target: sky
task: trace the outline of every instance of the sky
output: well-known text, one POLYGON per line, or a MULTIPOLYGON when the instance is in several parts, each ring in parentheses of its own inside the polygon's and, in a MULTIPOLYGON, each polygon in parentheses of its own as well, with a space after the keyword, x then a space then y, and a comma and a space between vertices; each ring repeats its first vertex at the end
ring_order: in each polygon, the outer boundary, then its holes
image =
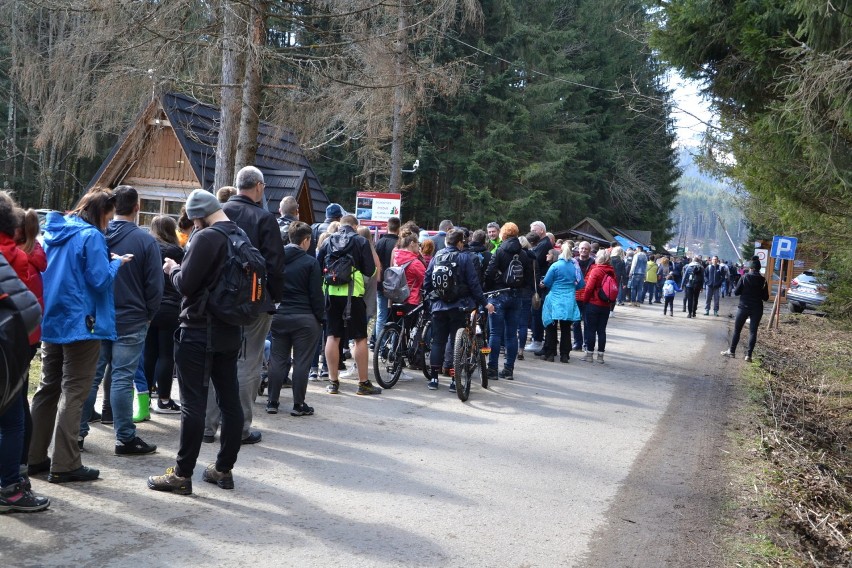
POLYGON ((668 85, 673 91, 673 96, 675 104, 672 115, 675 121, 678 144, 682 146, 698 146, 705 126, 701 121, 710 122, 714 119, 706 100, 701 96, 699 83, 684 78, 672 70, 668 77, 668 85), (690 113, 696 116, 691 116, 683 111, 690 113))

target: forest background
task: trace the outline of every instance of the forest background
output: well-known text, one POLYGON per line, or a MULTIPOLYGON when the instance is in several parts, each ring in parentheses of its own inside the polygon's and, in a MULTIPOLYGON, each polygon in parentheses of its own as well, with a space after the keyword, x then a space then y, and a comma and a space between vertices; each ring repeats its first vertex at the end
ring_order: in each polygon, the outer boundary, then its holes
POLYGON ((406 216, 432 228, 445 217, 474 228, 492 220, 541 221, 563 230, 588 215, 609 226, 652 231, 655 246, 713 239, 722 245, 714 214, 723 207, 742 208, 751 228, 746 242, 774 234, 791 234, 838 272, 841 298, 850 298, 843 267, 852 268, 852 254, 826 244, 849 231, 850 131, 849 0, 826 4, 818 1, 596 0, 346 0, 174 0, 169 1, 3 0, 0 4, 1 181, 26 205, 65 209, 75 202, 115 141, 149 100, 160 92, 179 91, 222 107, 215 185, 230 184, 236 166, 252 163, 257 120, 266 120, 295 131, 331 199, 349 204, 357 190, 401 191, 406 216), (670 65, 699 82, 721 120, 709 125, 700 164, 736 188, 731 198, 680 176, 666 75, 670 65), (417 159, 421 167, 414 173, 403 173, 417 159))

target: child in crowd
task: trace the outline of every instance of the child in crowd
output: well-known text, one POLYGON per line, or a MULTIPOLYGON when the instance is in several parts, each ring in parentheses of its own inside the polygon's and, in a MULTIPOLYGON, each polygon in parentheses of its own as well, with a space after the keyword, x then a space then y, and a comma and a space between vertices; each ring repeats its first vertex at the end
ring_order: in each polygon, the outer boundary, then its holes
POLYGON ((674 273, 669 273, 663 285, 664 307, 664 316, 670 309, 670 316, 673 317, 674 310, 673 309, 673 304, 676 293, 682 291, 674 277, 674 273))

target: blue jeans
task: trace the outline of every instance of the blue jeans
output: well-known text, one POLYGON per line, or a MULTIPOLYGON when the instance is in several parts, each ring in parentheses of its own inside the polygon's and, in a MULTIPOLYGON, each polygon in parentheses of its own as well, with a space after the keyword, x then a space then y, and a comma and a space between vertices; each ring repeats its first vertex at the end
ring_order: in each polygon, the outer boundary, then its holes
POLYGON ((106 370, 107 364, 111 366, 112 383, 110 393, 110 403, 113 413, 116 441, 128 442, 136 438, 136 428, 133 422, 133 395, 135 376, 137 372, 147 333, 147 324, 138 330, 125 334, 116 341, 105 340, 101 342, 101 349, 94 380, 90 394, 84 405, 80 427, 80 436, 85 437, 89 430, 88 418, 93 410, 99 386, 106 370))
POLYGON ((644 303, 646 294, 648 297, 648 304, 653 303, 656 287, 656 282, 647 282, 646 280, 645 285, 644 293, 643 291, 641 302, 644 303))
POLYGON ((525 295, 521 297, 521 304, 517 332, 519 345, 519 349, 523 349, 526 344, 532 308, 532 296, 525 295))
POLYGON ((579 350, 584 346, 584 327, 586 328, 585 332, 588 333, 588 327, 586 321, 586 309, 589 303, 585 302, 577 301, 577 305, 581 315, 581 319, 572 323, 573 347, 575 350, 579 350))
POLYGON ((380 282, 377 289, 377 303, 376 322, 374 330, 374 340, 377 339, 388 320, 388 302, 383 293, 382 285, 380 282))
POLYGON ((489 343, 491 350, 488 363, 489 368, 498 368, 500 349, 505 340, 506 350, 504 365, 506 369, 513 369, 518 349, 518 324, 521 313, 522 299, 519 291, 502 293, 492 298, 490 302, 494 305, 495 311, 489 317, 490 330, 489 343))
POLYGON ((639 275, 632 278, 630 282, 630 301, 635 303, 642 301, 640 298, 644 290, 644 275, 639 275))
POLYGON ((589 303, 586 308, 585 316, 586 324, 586 340, 585 345, 586 351, 591 352, 595 351, 596 343, 596 339, 598 352, 604 353, 606 345, 606 328, 610 312, 609 308, 589 303))

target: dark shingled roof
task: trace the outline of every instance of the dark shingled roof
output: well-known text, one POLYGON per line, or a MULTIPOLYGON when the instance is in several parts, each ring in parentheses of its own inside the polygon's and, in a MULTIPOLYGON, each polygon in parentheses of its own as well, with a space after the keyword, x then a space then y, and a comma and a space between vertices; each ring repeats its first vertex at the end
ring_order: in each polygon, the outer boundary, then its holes
MULTIPOLYGON (((325 208, 330 202, 323 190, 318 179, 293 133, 284 128, 261 121, 259 127, 257 156, 254 165, 264 173, 266 199, 269 210, 277 215, 279 202, 287 195, 296 197, 304 179, 309 188, 314 220, 322 221, 325 217, 325 208)), ((205 189, 214 191, 215 152, 220 114, 218 108, 200 102, 188 96, 175 93, 167 93, 161 96, 161 103, 168 118, 191 163, 192 168, 205 189)))

